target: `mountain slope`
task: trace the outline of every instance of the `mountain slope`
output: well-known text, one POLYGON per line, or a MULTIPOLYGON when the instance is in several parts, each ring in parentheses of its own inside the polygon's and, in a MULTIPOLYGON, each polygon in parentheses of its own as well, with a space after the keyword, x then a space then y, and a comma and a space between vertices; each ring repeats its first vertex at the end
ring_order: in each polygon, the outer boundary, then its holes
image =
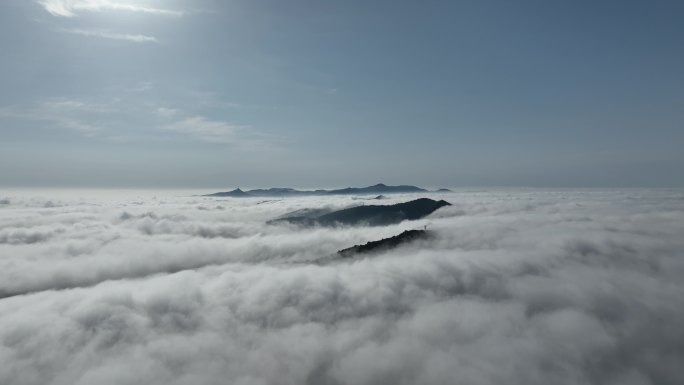
POLYGON ((443 200, 437 201, 427 198, 421 198, 412 201, 391 205, 374 205, 358 206, 340 210, 316 216, 304 215, 295 215, 277 219, 269 222, 270 223, 287 222, 307 226, 319 225, 324 226, 353 225, 357 225, 361 224, 373 226, 387 225, 391 224, 398 223, 404 220, 414 220, 422 218, 442 207, 450 205, 449 203, 443 200))
POLYGON ((357 245, 338 251, 338 255, 343 258, 350 258, 360 254, 383 251, 392 249, 409 242, 419 239, 427 238, 430 234, 425 230, 406 230, 400 234, 392 237, 386 238, 380 240, 367 242, 366 244, 361 245, 357 245))

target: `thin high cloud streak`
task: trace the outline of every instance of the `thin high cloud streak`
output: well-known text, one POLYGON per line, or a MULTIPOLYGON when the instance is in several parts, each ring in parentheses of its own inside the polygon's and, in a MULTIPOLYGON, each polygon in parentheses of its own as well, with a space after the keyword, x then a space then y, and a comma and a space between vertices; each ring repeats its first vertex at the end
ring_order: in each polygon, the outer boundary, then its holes
MULTIPOLYGON (((74 18, 86 12, 125 12, 178 17, 185 15, 183 11, 152 7, 141 1, 105 0, 38 0, 37 3, 53 16, 64 18, 74 18)), ((124 32, 119 32, 107 30, 72 28, 58 28, 57 31, 68 34, 122 41, 134 43, 159 43, 158 37, 138 33, 124 32)))
POLYGON ((77 16, 82 12, 122 11, 173 16, 181 16, 185 13, 181 11, 146 6, 144 2, 138 1, 106 0, 40 0, 36 2, 53 16, 62 17, 73 17, 77 16))
POLYGON ((158 41, 157 37, 140 34, 130 34, 114 33, 103 31, 94 30, 72 29, 60 29, 61 32, 89 37, 96 37, 114 40, 122 40, 137 43, 157 43, 158 41))
MULTIPOLYGON (((677 384, 682 377, 684 302, 684 256, 684 191, 520 191, 458 192, 437 196, 454 204, 421 221, 383 228, 303 229, 287 226, 265 226, 264 221, 289 211, 314 206, 342 207, 359 202, 349 198, 309 198, 268 201, 193 197, 124 199, 40 199, 4 194, 0 214, 0 280, 3 290, 44 290, 0 300, 0 383, 25 384, 155 383, 316 384, 498 384, 677 384), (324 257, 338 249, 426 224, 436 233, 436 239, 356 261, 318 265, 304 262, 324 257), (87 282, 94 286, 68 290, 47 290, 62 283, 87 282), (166 275, 167 267, 186 263, 192 268, 166 275), (124 279, 131 273, 155 274, 144 278, 124 279)), ((397 196, 386 202, 405 201, 412 196, 397 196)))

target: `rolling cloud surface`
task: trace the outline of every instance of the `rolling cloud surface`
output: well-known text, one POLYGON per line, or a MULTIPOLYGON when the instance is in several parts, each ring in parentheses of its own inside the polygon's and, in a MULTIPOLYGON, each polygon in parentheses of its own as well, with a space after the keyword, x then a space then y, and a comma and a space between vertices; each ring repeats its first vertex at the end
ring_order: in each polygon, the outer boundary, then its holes
MULTIPOLYGON (((302 208, 340 208, 364 202, 347 197, 314 197, 283 199, 236 199, 159 195, 103 197, 64 196, 57 198, 0 193, 0 383, 5 384, 407 384, 679 384, 684 375, 684 190, 463 190, 431 197, 453 203, 422 220, 381 227, 304 228, 283 224, 266 226, 265 221, 302 208), (382 253, 351 260, 324 262, 338 250, 428 225, 435 237, 382 253)), ((418 197, 404 194, 382 202, 389 205, 418 197)))

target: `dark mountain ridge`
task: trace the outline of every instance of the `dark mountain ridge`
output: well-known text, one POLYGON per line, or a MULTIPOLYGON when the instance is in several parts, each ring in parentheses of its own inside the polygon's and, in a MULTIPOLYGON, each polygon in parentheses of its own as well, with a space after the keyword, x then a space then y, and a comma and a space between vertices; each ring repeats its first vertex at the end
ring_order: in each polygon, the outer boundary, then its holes
POLYGON ((280 188, 256 189, 245 191, 238 189, 230 191, 213 193, 205 195, 211 197, 276 197, 299 196, 314 196, 337 195, 374 195, 400 193, 409 193, 428 192, 428 190, 419 187, 408 185, 390 186, 380 183, 375 185, 366 187, 349 187, 341 189, 327 190, 320 189, 316 190, 298 190, 291 188, 280 188))
POLYGON ((393 249, 403 244, 411 242, 415 240, 428 238, 430 234, 427 230, 407 230, 398 235, 374 241, 370 241, 365 244, 357 245, 338 251, 336 254, 342 258, 350 258, 360 254, 365 254, 375 252, 379 252, 393 249))
POLYGON ((363 205, 321 214, 311 215, 311 210, 304 215, 302 215, 301 211, 292 213, 288 216, 267 222, 270 224, 281 222, 286 222, 306 226, 313 226, 317 225, 324 226, 353 225, 366 224, 364 225, 375 226, 386 225, 398 223, 404 220, 414 220, 422 218, 432 213, 443 206, 448 206, 451 204, 443 200, 437 201, 427 198, 422 198, 411 201, 392 205, 363 205))
POLYGON ((253 196, 245 192, 239 188, 237 188, 234 190, 226 192, 222 192, 214 194, 206 195, 209 196, 232 197, 248 197, 253 196))

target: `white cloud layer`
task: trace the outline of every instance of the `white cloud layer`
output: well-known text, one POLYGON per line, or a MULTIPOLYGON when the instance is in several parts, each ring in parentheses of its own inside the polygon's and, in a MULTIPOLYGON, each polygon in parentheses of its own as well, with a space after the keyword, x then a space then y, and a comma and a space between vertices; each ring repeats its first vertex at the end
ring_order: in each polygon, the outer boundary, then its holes
MULTIPOLYGON (((264 221, 298 208, 327 206, 340 207, 360 202, 347 197, 305 198, 278 200, 154 196, 34 197, 24 194, 0 194, 0 348, 0 384, 454 384, 678 384, 684 376, 684 281, 684 193, 680 190, 578 190, 550 191, 518 190, 514 191, 466 191, 435 196, 454 203, 424 220, 382 228, 301 229, 284 225, 266 226, 264 221), (429 224, 437 238, 354 261, 323 264, 311 263, 342 248, 429 224)), ((413 197, 400 195, 382 203, 404 201, 413 197)))
POLYGON ((84 11, 89 12, 120 11, 144 13, 174 16, 182 16, 184 12, 147 6, 145 1, 100 0, 38 0, 37 2, 48 12, 54 16, 65 17, 73 17, 84 11))

